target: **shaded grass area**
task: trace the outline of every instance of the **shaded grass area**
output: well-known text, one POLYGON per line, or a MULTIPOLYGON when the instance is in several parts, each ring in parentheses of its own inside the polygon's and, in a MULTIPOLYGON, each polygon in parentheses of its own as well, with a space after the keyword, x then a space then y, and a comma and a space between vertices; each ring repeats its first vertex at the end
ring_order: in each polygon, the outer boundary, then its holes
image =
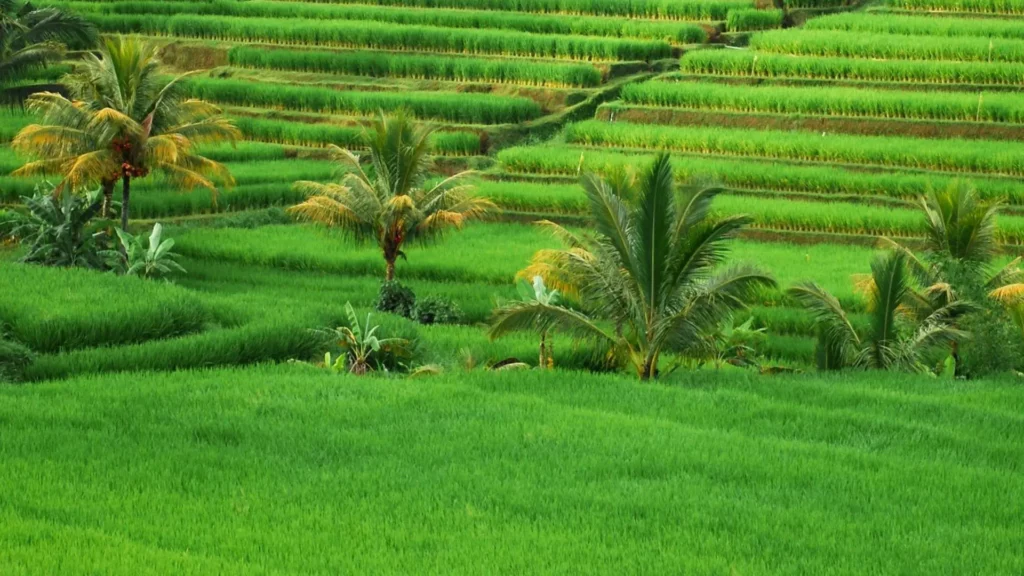
POLYGON ((136 573, 142 570, 183 574, 325 573, 500 573, 542 568, 545 573, 709 573, 770 574, 956 573, 1017 574, 1024 568, 1017 550, 1023 490, 1020 474, 1023 397, 1017 384, 1005 380, 959 384, 895 375, 764 378, 708 373, 681 375, 672 386, 639 386, 625 379, 564 373, 456 374, 420 381, 358 380, 289 367, 173 374, 132 374, 0 389, 0 452, 6 465, 0 470, 0 566, 5 572, 136 573))
POLYGON ((200 298, 184 289, 168 284, 147 281, 132 277, 121 277, 80 269, 61 269, 7 262, 0 258, 0 326, 5 326, 10 335, 38 352, 47 352, 110 345, 120 345, 187 334, 201 330, 206 323, 213 320, 213 314, 204 307, 200 298))

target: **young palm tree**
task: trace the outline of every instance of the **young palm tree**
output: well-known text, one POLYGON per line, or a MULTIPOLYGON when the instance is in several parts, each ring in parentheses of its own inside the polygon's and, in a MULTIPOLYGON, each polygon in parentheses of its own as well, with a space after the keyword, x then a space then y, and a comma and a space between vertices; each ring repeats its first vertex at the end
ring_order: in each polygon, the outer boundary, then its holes
POLYGON ((96 43, 97 33, 91 23, 72 13, 55 7, 36 8, 29 3, 15 0, 0 0, 0 83, 9 83, 20 78, 29 70, 41 68, 63 56, 65 45, 80 47, 91 47, 96 43))
POLYGON ((309 195, 306 201, 289 209, 302 218, 341 229, 359 241, 372 239, 381 250, 386 266, 386 281, 394 280, 396 260, 400 257, 405 258, 404 247, 409 242, 425 242, 435 239, 451 228, 461 228, 466 221, 482 217, 495 207, 489 200, 470 195, 471 186, 462 183, 469 172, 463 172, 427 186, 426 180, 433 167, 430 155, 430 129, 416 126, 409 114, 400 112, 388 118, 382 113, 364 137, 364 143, 369 151, 371 172, 364 171, 356 154, 336 146, 330 146, 331 157, 345 174, 340 184, 326 184, 304 181, 296 182, 295 187, 309 195))
POLYGON ((75 100, 53 93, 39 93, 30 97, 26 106, 43 116, 43 123, 25 127, 11 144, 40 158, 18 170, 16 174, 58 173, 63 176, 62 186, 73 189, 98 182, 104 190, 104 205, 108 210, 115 183, 122 184, 121 226, 126 230, 130 214, 131 181, 157 171, 172 183, 189 189, 200 186, 216 191, 216 182, 233 183, 226 167, 195 153, 195 146, 204 143, 235 141, 241 134, 215 107, 201 101, 181 98, 178 84, 183 75, 167 81, 158 72, 157 47, 138 38, 114 37, 106 40, 101 55, 88 55, 65 80, 75 100))
POLYGON ((868 308, 871 318, 869 332, 860 335, 837 299, 814 282, 798 284, 788 291, 789 295, 811 312, 817 324, 819 338, 817 352, 818 368, 825 370, 835 370, 850 367, 873 369, 903 369, 915 371, 927 371, 923 361, 925 352, 964 336, 953 327, 955 320, 969 309, 970 305, 963 301, 952 301, 932 310, 921 320, 915 316, 917 298, 912 288, 907 255, 901 251, 893 251, 873 261, 871 280, 864 285, 868 298, 868 308))
POLYGON ((1009 304, 1024 295, 1024 273, 1020 270, 1021 258, 1016 258, 998 270, 989 270, 989 264, 1000 252, 996 219, 1001 207, 999 203, 984 203, 976 189, 964 182, 955 182, 942 192, 933 192, 921 199, 920 204, 927 221, 923 260, 919 258, 909 249, 890 239, 883 239, 884 246, 903 252, 918 283, 927 288, 925 299, 919 299, 919 305, 929 306, 933 309, 957 297, 956 291, 971 287, 982 289, 988 296, 1009 304))
POLYGON ((706 187, 687 191, 677 200, 669 156, 661 155, 641 177, 636 190, 625 190, 629 185, 620 180, 610 183, 592 174, 583 177, 583 186, 589 202, 594 238, 580 237, 552 223, 546 223, 567 245, 566 249, 539 251, 525 274, 541 276, 548 285, 578 299, 589 314, 539 300, 512 303, 496 310, 489 333, 493 339, 516 330, 543 331, 557 329, 606 342, 627 355, 642 381, 656 377, 659 357, 665 352, 696 353, 709 342, 707 335, 760 288, 774 286, 774 280, 753 267, 745 266, 722 268, 727 256, 726 245, 750 220, 740 215, 712 221, 708 213, 717 189, 706 187), (622 196, 636 197, 632 203, 622 196), (605 325, 616 327, 610 332, 605 325))

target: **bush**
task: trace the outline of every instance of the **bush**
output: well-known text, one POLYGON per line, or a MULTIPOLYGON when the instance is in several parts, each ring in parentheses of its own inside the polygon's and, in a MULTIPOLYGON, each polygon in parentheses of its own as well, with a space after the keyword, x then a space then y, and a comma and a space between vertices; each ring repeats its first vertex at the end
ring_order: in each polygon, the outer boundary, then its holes
POLYGON ((377 311, 389 313, 405 318, 410 319, 414 318, 416 313, 416 297, 412 289, 405 286, 398 281, 386 281, 381 285, 376 306, 377 311))
POLYGON ((11 382, 17 382, 21 380, 25 370, 34 360, 34 355, 31 350, 24 346, 15 342, 0 339, 0 383, 11 382))
POLYGON ((970 378, 978 378, 1007 372, 1024 368, 1024 346, 1019 329, 1009 320, 998 305, 990 304, 979 311, 971 314, 961 322, 959 327, 969 333, 970 337, 960 343, 958 374, 970 378))
POLYGON ((415 318, 422 324, 428 325, 435 324, 456 324, 461 322, 463 318, 463 314, 461 308, 453 301, 449 298, 438 296, 429 296, 418 302, 416 306, 415 318))
MULTIPOLYGON (((418 361, 423 351, 420 345, 419 333, 415 323, 406 318, 387 313, 370 315, 369 322, 365 313, 359 311, 356 315, 356 320, 364 327, 368 323, 370 327, 377 327, 374 335, 378 340, 391 339, 397 339, 404 340, 407 344, 394 348, 384 348, 373 354, 372 363, 375 369, 383 369, 390 372, 403 371, 418 361)), ((334 335, 338 330, 331 330, 322 332, 333 339, 328 350, 333 358, 346 353, 334 335)), ((352 319, 345 319, 339 328, 352 328, 352 319)))

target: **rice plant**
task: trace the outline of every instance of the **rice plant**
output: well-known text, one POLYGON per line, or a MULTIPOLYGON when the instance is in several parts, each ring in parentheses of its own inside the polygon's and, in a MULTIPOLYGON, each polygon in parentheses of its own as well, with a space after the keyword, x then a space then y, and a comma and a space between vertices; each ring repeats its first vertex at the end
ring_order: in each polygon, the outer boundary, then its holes
POLYGON ((886 0, 886 4, 895 8, 917 11, 940 12, 955 12, 1012 15, 1019 15, 1024 14, 1024 3, 1020 0, 886 0))
POLYGON ((570 125, 564 131, 566 141, 573 144, 675 151, 703 154, 731 155, 814 162, 864 164, 903 168, 979 173, 1024 175, 1024 145, 1006 141, 969 141, 954 139, 943 140, 902 137, 825 134, 796 131, 741 129, 743 128, 656 126, 592 120, 570 125))
POLYGON ((896 91, 863 88, 775 86, 735 86, 698 82, 651 82, 626 85, 619 96, 624 102, 637 105, 737 112, 865 117, 926 120, 1024 123, 1024 103, 1017 95, 995 92, 980 93, 896 91))
POLYGON ((399 77, 419 79, 433 79, 463 82, 478 81, 547 86, 567 86, 590 87, 599 85, 602 80, 602 73, 592 65, 579 63, 545 62, 510 59, 488 59, 360 51, 351 52, 296 50, 270 50, 246 46, 236 46, 229 51, 229 61, 234 66, 243 67, 380 77, 399 77))
MULTIPOLYGON (((944 188, 957 178, 953 175, 919 174, 900 172, 884 172, 874 173, 823 166, 806 166, 759 161, 701 158, 675 159, 676 174, 681 178, 709 177, 738 189, 787 191, 823 194, 837 194, 914 199, 932 189, 944 188)), ((651 155, 627 154, 598 150, 545 146, 523 146, 504 149, 496 156, 507 171, 516 173, 576 176, 584 169, 600 172, 624 169, 651 159, 651 155)), ((975 178, 971 180, 986 198, 1005 199, 1014 204, 1024 203, 1024 186, 1014 180, 975 178)))
POLYGON ((1024 21, 1004 19, 935 18, 934 16, 916 15, 855 13, 834 14, 809 20, 803 27, 810 30, 829 30, 881 34, 916 35, 939 37, 970 37, 1024 39, 1024 21))
POLYGON ((184 14, 164 19, 138 15, 91 16, 92 20, 104 31, 162 34, 182 37, 251 42, 391 50, 413 50, 458 53, 609 61, 626 60, 649 60, 671 56, 671 46, 665 41, 583 36, 540 34, 508 30, 439 27, 395 24, 370 21, 279 19, 222 17, 215 18, 184 14))
POLYGON ((887 82, 899 82, 1014 86, 1024 84, 1024 67, 1021 63, 890 60, 871 60, 863 58, 833 58, 763 53, 735 50, 694 50, 683 55, 680 70, 685 73, 770 78, 887 82))
POLYGON ((398 4, 391 6, 358 4, 285 2, 260 0, 245 2, 215 0, 211 2, 155 1, 136 1, 93 4, 95 14, 111 14, 157 16, 171 16, 182 14, 289 19, 293 18, 331 20, 358 20, 455 28, 484 28, 519 31, 540 34, 561 34, 665 40, 681 43, 702 43, 708 35, 702 25, 692 22, 629 19, 618 17, 571 15, 547 13, 530 13, 515 11, 429 8, 417 9, 398 4))
POLYGON ((513 123, 535 118, 541 114, 540 106, 529 98, 498 96, 486 94, 422 92, 407 91, 399 92, 376 92, 340 91, 325 87, 253 82, 237 80, 223 80, 208 78, 193 78, 182 83, 183 88, 193 97, 220 103, 255 107, 286 108, 294 110, 328 113, 352 113, 366 115, 405 108, 420 118, 436 118, 455 122, 484 124, 513 123))
POLYGON ((1024 40, 961 36, 952 37, 844 32, 828 30, 778 30, 762 32, 753 36, 750 41, 749 48, 769 53, 845 58, 856 58, 969 61, 976 62, 1024 62, 1024 40))

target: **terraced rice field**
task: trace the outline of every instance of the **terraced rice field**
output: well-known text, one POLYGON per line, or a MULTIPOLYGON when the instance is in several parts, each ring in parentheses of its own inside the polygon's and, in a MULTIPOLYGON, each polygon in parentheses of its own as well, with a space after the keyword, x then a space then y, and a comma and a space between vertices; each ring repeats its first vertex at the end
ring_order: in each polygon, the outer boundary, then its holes
MULTIPOLYGON (((42 4, 74 8, 107 33, 139 33, 162 43, 167 72, 196 71, 186 82, 188 93, 223 107, 243 132, 246 143, 204 151, 230 168, 238 185, 220 192, 175 190, 157 176, 140 182, 134 215, 189 226, 180 243, 190 248, 192 234, 204 234, 209 244, 243 246, 236 266, 309 267, 321 273, 352 271, 365 281, 363 303, 372 301, 373 257, 331 266, 291 254, 284 261, 264 258, 249 239, 262 233, 262 227, 235 238, 232 227, 194 228, 224 218, 247 226, 288 221, 278 210, 304 199, 290 184, 297 180, 329 181, 336 176, 323 151, 326 144, 354 147, 371 115, 403 108, 438 128, 432 143, 447 171, 470 167, 481 170, 478 193, 494 200, 511 223, 470 229, 482 239, 504 238, 519 255, 488 275, 489 290, 504 291, 542 238, 527 222, 542 216, 574 223, 586 210, 575 178, 584 170, 635 169, 658 151, 672 151, 678 177, 712 179, 728 189, 715 205, 718 214, 751 214, 750 247, 776 251, 769 265, 799 268, 811 244, 863 253, 845 275, 863 272, 877 235, 914 240, 925 226, 915 209, 918 196, 966 178, 987 198, 1006 202, 998 237, 1012 250, 1024 240, 1024 98, 1024 23, 1009 4, 879 4, 852 12, 821 3, 762 10, 743 0, 692 0, 617 2, 586 0, 484 0, 332 2, 210 0, 191 2, 45 0, 42 4)), ((775 293, 757 311, 784 361, 803 362, 811 346, 801 315, 775 293), (787 357, 793 338, 804 338, 787 357)), ((0 202, 14 204, 31 192, 37 180, 0 175, 0 202)), ((418 281, 476 283, 480 276, 429 266, 414 275, 418 281)), ((0 138, 7 139, 32 119, 15 111, 0 117, 0 138)), ((492 300, 489 293, 475 299, 473 318, 484 320, 492 300)), ((6 149, 0 156, 0 171, 11 172, 22 160, 6 149)), ((488 260, 470 244, 465 247, 464 262, 488 260)), ((196 263, 234 256, 187 253, 196 263)), ((301 253, 305 240, 288 245, 301 253)), ((220 274, 208 267, 210 282, 220 274)))
MULTIPOLYGON (((34 4, 74 9, 106 34, 138 34, 161 45, 162 74, 190 73, 183 88, 224 110, 244 136, 240 143, 202 148, 203 154, 229 167, 234 187, 185 191, 156 174, 134 182, 133 229, 163 223, 187 272, 169 283, 16 263, 20 249, 0 244, 0 343, 15 339, 36 354, 17 387, 0 385, 0 573, 240 573, 376 573, 1021 574, 1020 379, 962 381, 876 373, 853 376, 775 375, 814 369, 816 322, 784 292, 799 281, 813 280, 835 295, 857 330, 870 324, 862 282, 883 236, 917 247, 927 227, 918 202, 927 192, 969 181, 986 200, 1002 203, 997 236, 1004 264, 1024 248, 1024 0, 883 0, 866 4, 812 0, 367 0, 40 0, 34 4), (528 332, 492 341, 482 327, 499 303, 518 297, 514 280, 536 252, 559 244, 536 220, 552 220, 582 232, 588 209, 578 178, 585 172, 634 175, 660 152, 670 152, 676 178, 722 186, 712 214, 751 217, 730 258, 768 269, 778 282, 732 320, 760 334, 753 349, 772 375, 704 369, 666 371, 664 387, 638 386, 620 376, 584 373, 606 367, 607 352, 558 332, 549 336, 556 373, 484 371, 511 359, 537 364, 537 336, 528 332), (408 248, 396 275, 419 296, 457 302, 463 317, 451 325, 424 325, 393 315, 374 315, 385 333, 417 341, 419 362, 446 371, 430 380, 340 377, 289 360, 319 361, 326 344, 310 330, 346 323, 346 302, 365 314, 377 301, 384 266, 377 248, 296 219, 285 210, 307 198, 294 181, 330 182, 340 177, 326 146, 357 149, 371 119, 400 110, 431 126, 438 178, 472 168, 477 194, 497 204, 497 215, 432 244, 408 248)), ((18 108, 0 108, 0 210, 19 208, 41 180, 11 174, 26 161, 6 144, 35 118, 18 108)), ((67 62, 33 74, 17 86, 56 88, 77 52, 67 62)))

